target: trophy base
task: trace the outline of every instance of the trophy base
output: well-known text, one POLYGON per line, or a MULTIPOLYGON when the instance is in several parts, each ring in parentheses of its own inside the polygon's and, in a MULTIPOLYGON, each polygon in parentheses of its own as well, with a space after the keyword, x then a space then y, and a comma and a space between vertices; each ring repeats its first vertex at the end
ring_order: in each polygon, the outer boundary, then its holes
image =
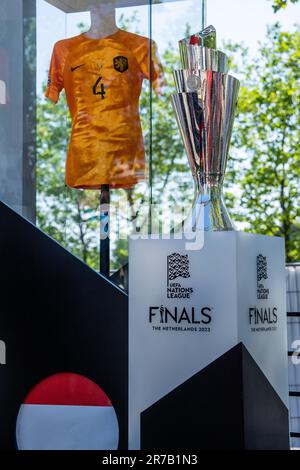
POLYGON ((130 239, 129 308, 129 449, 172 450, 183 452, 187 449, 216 450, 254 450, 289 449, 288 410, 288 383, 287 330, 285 296, 284 240, 280 238, 233 231, 229 232, 204 232, 203 243, 191 245, 191 237, 176 239, 130 239), (260 280, 262 265, 266 276, 260 280), (258 260, 260 253, 265 260, 262 264, 258 260))
POLYGON ((182 224, 181 231, 188 233, 188 232, 203 231, 231 231, 236 230, 234 225, 230 217, 221 194, 216 198, 212 198, 205 194, 198 194, 195 198, 191 212, 189 216, 182 224))

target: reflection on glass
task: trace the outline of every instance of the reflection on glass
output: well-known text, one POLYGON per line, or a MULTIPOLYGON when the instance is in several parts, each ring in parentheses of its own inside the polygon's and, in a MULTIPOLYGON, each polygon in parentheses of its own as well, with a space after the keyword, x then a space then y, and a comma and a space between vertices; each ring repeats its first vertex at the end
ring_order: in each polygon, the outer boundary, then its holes
POLYGON ((35 146, 36 142, 35 127, 35 116, 36 90, 35 86, 36 66, 36 14, 35 10, 36 4, 35 0, 27 0, 21 9, 21 2, 12 2, 8 0, 1 0, 0 5, 0 153, 1 157, 0 164, 0 200, 4 202, 20 213, 34 222, 35 218, 35 146))
MULTIPOLYGON (((162 97, 158 100, 154 95, 151 101, 152 111, 152 128, 151 177, 152 199, 153 203, 162 206, 161 213, 166 214, 177 212, 179 216, 178 222, 182 219, 181 212, 192 203, 193 195, 191 189, 193 185, 186 156, 177 128, 171 104, 171 97, 175 91, 173 75, 173 70, 180 68, 180 58, 178 48, 178 43, 181 39, 203 29, 205 12, 205 2, 197 0, 186 0, 169 2, 167 1, 152 5, 152 38, 157 43, 161 57, 165 75, 166 86, 162 97)), ((169 227, 161 228, 164 233, 169 227)), ((172 226, 171 220, 168 227, 172 226)), ((161 222, 165 221, 163 216, 161 222)))
POLYGON ((99 266, 99 191, 87 191, 79 188, 98 188, 105 182, 111 187, 110 202, 111 271, 115 272, 128 261, 127 238, 133 226, 144 232, 157 229, 149 224, 149 201, 157 204, 165 202, 169 205, 180 202, 178 197, 184 191, 192 201, 190 175, 172 110, 170 97, 174 90, 172 72, 179 60, 177 43, 180 38, 202 28, 203 2, 198 0, 162 2, 150 6, 147 1, 99 2, 88 2, 91 13, 84 6, 79 13, 65 14, 48 4, 58 2, 39 0, 39 31, 44 40, 39 42, 38 88, 44 80, 44 71, 48 66, 52 55, 47 96, 56 102, 61 91, 65 87, 67 104, 63 93, 55 107, 41 99, 38 106, 39 124, 38 153, 38 178, 39 182, 38 217, 40 226, 97 270, 99 266), (65 188, 65 154, 68 149, 66 180, 68 185, 78 190, 65 188), (57 25, 56 32, 48 26, 54 21, 57 25), (72 122, 68 117, 68 106, 71 112, 72 122), (98 158, 101 153, 105 158, 98 158))

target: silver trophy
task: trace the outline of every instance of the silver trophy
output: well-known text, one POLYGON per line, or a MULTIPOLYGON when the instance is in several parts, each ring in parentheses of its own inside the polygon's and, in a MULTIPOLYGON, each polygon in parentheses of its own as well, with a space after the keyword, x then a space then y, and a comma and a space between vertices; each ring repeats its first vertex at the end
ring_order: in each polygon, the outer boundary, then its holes
POLYGON ((179 42, 180 54, 183 69, 173 71, 177 93, 172 96, 174 110, 195 182, 195 198, 191 215, 185 223, 185 230, 207 230, 212 231, 235 230, 223 200, 222 190, 239 88, 239 81, 228 73, 228 58, 224 53, 216 49, 216 30, 212 25, 200 32, 179 42))

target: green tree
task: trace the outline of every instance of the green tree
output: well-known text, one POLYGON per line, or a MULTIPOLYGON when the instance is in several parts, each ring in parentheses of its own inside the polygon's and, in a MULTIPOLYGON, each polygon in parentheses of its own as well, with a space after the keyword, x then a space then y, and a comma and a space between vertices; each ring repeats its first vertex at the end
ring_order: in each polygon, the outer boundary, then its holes
POLYGON ((281 9, 285 9, 289 2, 289 1, 294 4, 298 2, 300 0, 271 0, 273 4, 273 9, 275 13, 281 9))
POLYGON ((248 231, 270 235, 280 235, 285 237, 287 261, 297 261, 300 257, 300 156, 299 148, 300 136, 300 96, 299 92, 300 78, 300 34, 299 29, 292 33, 281 31, 279 23, 268 28, 266 43, 261 45, 254 61, 248 60, 248 65, 244 65, 244 80, 241 88, 233 141, 237 160, 235 166, 237 170, 231 176, 231 183, 237 184, 241 194, 235 218, 243 223, 248 231))
POLYGON ((76 191, 66 188, 64 181, 65 165, 65 157, 71 125, 64 94, 63 94, 56 106, 40 97, 37 107, 37 223, 40 228, 55 239, 74 254, 78 256, 95 268, 99 266, 98 241, 97 236, 99 232, 97 220, 90 214, 97 213, 99 200, 95 192, 81 191, 76 191))

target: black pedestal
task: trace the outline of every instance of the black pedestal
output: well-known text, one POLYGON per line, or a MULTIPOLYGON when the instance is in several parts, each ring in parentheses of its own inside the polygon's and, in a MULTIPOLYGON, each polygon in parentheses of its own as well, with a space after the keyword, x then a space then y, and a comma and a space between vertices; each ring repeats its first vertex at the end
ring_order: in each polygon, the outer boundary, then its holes
POLYGON ((92 380, 101 387, 111 400, 117 415, 119 426, 119 449, 128 449, 128 309, 127 295, 76 257, 71 254, 25 219, 0 202, 0 249, 1 269, 0 338, 6 344, 6 364, 0 366, 0 450, 16 449, 16 421, 19 408, 28 392, 41 380, 53 374, 61 372, 71 372, 83 375, 92 380))
POLYGON ((179 452, 188 449, 201 449, 205 450, 218 449, 289 449, 289 433, 288 410, 243 344, 240 343, 143 412, 141 416, 141 448, 145 450, 175 450, 179 452))

